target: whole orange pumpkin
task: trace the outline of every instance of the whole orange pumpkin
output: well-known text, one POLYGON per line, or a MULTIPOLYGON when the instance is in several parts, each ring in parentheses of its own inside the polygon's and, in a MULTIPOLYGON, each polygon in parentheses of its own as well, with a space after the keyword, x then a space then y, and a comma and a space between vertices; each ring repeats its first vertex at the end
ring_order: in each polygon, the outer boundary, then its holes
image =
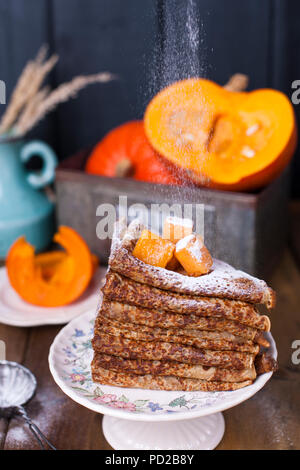
POLYGON ((143 121, 130 121, 110 131, 96 146, 92 152, 87 162, 85 169, 87 173, 111 177, 121 176, 120 171, 125 170, 125 172, 137 180, 154 183, 177 185, 188 184, 188 179, 173 165, 167 161, 163 161, 162 159, 149 143, 145 134, 143 121))

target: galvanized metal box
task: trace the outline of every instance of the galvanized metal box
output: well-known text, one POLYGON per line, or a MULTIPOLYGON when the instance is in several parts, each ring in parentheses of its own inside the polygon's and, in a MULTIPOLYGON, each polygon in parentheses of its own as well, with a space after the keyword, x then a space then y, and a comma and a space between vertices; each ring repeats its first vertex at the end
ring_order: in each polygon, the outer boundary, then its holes
POLYGON ((191 205, 204 204, 204 231, 206 244, 214 256, 227 262, 240 269, 257 276, 267 278, 276 263, 280 258, 287 237, 288 217, 289 173, 287 169, 277 180, 261 191, 254 194, 226 192, 201 188, 174 187, 145 183, 128 178, 109 178, 85 174, 83 170, 89 151, 83 151, 61 163, 56 172, 57 211, 58 223, 70 226, 77 230, 85 239, 93 252, 99 255, 102 262, 106 262, 110 251, 110 239, 100 240, 96 234, 96 228, 99 218, 96 214, 99 204, 109 204, 118 205, 120 195, 128 197, 128 205, 142 203, 149 208, 151 204, 193 204, 191 205))

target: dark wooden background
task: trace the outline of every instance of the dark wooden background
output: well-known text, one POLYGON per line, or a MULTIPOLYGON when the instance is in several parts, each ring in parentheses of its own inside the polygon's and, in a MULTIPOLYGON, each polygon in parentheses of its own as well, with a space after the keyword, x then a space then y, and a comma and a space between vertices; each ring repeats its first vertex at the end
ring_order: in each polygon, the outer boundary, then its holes
MULTIPOLYGON (((185 67, 187 51, 183 46, 186 35, 186 16, 187 0, 0 0, 0 79, 6 81, 8 96, 26 61, 34 55, 41 44, 47 42, 51 50, 60 54, 60 61, 50 79, 52 87, 78 74, 109 70, 118 74, 121 79, 106 85, 95 85, 81 92, 79 99, 63 105, 34 131, 34 136, 43 137, 54 146, 60 158, 64 158, 77 150, 94 144, 111 128, 127 120, 142 117, 147 102, 154 92, 172 78, 174 63, 158 61, 162 51, 169 58, 169 50, 176 50, 177 68, 176 73, 182 76, 189 72, 185 67)), ((201 40, 198 53, 201 73, 223 84, 235 72, 247 73, 251 78, 250 87, 276 87, 291 96, 291 83, 300 77, 300 0, 194 0, 197 6, 201 40)), ((294 161, 293 176, 293 196, 300 196, 300 157, 299 152, 294 161)), ((300 105, 294 108, 300 117, 300 105)))

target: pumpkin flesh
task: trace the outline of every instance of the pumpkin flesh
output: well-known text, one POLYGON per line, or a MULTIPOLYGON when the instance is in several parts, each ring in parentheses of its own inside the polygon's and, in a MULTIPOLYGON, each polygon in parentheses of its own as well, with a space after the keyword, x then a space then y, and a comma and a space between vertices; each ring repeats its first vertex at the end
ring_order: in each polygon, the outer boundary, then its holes
POLYGON ((35 256, 34 247, 28 243, 24 237, 19 238, 12 246, 9 251, 6 261, 6 266, 9 280, 12 286, 20 296, 24 300, 31 304, 46 307, 57 307, 69 304, 77 299, 86 289, 92 277, 94 271, 92 257, 89 249, 84 240, 72 229, 68 227, 61 226, 58 233, 54 236, 54 240, 62 246, 66 251, 56 251, 45 254, 35 256))
POLYGON ((294 111, 287 97, 278 91, 265 89, 247 93, 229 91, 210 81, 202 79, 188 79, 174 84, 160 92, 150 103, 145 114, 145 132, 153 147, 163 156, 178 166, 186 169, 193 180, 205 186, 227 189, 239 189, 244 190, 253 189, 271 181, 290 161, 296 146, 297 136, 294 111))

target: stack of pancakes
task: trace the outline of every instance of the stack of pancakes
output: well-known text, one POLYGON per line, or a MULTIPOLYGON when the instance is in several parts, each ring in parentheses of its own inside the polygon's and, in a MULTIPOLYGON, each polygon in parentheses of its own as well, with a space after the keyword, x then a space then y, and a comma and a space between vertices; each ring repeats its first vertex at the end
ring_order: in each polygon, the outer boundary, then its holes
POLYGON ((116 224, 109 264, 109 268, 103 290, 103 300, 95 323, 93 343, 94 355, 92 366, 92 375, 95 382, 118 386, 163 390, 202 391, 224 391, 235 390, 251 384, 258 374, 274 370, 276 366, 274 360, 266 354, 269 344, 263 333, 270 330, 270 321, 268 317, 259 313, 256 304, 265 304, 269 309, 275 305, 275 295, 265 282, 252 277, 219 261, 215 261, 211 273, 195 278, 189 277, 181 272, 174 272, 148 265, 133 256, 132 252, 143 227, 135 220, 128 228, 122 220, 116 224))

